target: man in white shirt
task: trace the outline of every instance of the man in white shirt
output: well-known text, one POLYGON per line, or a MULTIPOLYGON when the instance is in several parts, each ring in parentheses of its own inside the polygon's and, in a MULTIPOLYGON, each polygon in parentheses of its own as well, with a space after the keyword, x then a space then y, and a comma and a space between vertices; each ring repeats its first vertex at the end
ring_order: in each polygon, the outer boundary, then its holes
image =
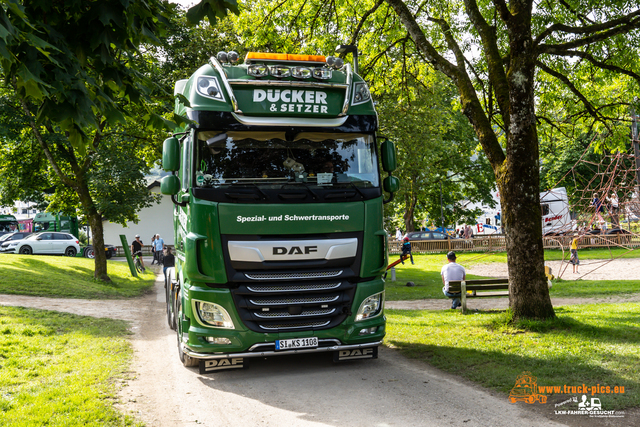
POLYGON ((397 241, 398 241, 402 240, 403 236, 403 235, 399 227, 396 227, 396 233, 395 237, 397 241))
POLYGON ((466 274, 464 267, 456 263, 456 254, 452 251, 447 254, 448 263, 443 266, 441 270, 441 274, 444 286, 443 289, 443 293, 449 298, 454 298, 452 304, 452 309, 455 309, 461 305, 460 299, 461 293, 449 293, 449 282, 452 281, 465 280, 466 274))

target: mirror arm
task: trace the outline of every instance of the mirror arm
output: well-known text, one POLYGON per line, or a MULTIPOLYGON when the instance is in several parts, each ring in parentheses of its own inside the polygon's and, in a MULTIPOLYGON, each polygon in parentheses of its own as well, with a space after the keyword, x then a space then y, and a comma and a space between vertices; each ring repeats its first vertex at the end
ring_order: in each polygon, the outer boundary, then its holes
POLYGON ((177 195, 171 195, 171 201, 175 204, 181 207, 185 207, 186 206, 188 202, 178 202, 176 196, 177 195))
POLYGON ((390 193, 390 195, 388 199, 383 199, 383 204, 386 204, 392 201, 394 198, 395 193, 390 193))

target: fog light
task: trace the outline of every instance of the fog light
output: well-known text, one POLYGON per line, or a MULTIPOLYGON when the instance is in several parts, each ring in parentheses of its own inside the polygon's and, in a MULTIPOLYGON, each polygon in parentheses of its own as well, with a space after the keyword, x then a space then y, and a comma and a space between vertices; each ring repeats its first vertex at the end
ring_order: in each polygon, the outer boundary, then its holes
POLYGON ((291 71, 289 67, 280 65, 270 66, 270 74, 274 77, 279 78, 283 78, 288 77, 291 75, 291 71))
POLYGON ((314 78, 322 80, 326 80, 331 79, 332 73, 331 69, 325 68, 313 68, 312 73, 314 78))
POLYGON ((225 337, 205 337, 206 341, 212 344, 226 345, 230 345, 231 344, 231 340, 225 337))
POLYGON ((373 334, 377 331, 377 327, 372 327, 368 328, 365 328, 360 330, 359 334, 360 336, 373 334))
POLYGON ((263 77, 267 75, 268 75, 269 70, 267 66, 263 64, 252 64, 248 66, 247 71, 248 74, 255 77, 263 77))
POLYGON ((306 79, 311 77, 312 73, 311 69, 304 67, 303 67, 298 66, 291 69, 291 73, 294 78, 302 79, 306 79))

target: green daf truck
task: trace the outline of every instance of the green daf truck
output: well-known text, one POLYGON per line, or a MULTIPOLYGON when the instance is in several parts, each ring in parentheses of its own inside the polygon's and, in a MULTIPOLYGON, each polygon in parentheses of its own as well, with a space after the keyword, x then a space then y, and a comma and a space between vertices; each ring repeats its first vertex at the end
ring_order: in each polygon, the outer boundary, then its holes
POLYGON ((166 140, 163 147, 163 170, 174 172, 161 180, 161 192, 172 196, 174 204, 176 267, 166 289, 168 324, 176 330, 179 354, 184 366, 199 366, 201 374, 246 366, 249 358, 302 353, 332 352, 335 360, 375 358, 385 333, 383 274, 387 265, 387 234, 383 227, 383 203, 391 199, 400 182, 390 174, 396 168, 395 144, 377 135, 378 120, 367 84, 340 57, 249 52, 241 65, 235 52, 221 52, 187 79, 175 83, 176 113, 188 117, 193 123, 166 140), (381 180, 379 163, 389 175, 381 180))

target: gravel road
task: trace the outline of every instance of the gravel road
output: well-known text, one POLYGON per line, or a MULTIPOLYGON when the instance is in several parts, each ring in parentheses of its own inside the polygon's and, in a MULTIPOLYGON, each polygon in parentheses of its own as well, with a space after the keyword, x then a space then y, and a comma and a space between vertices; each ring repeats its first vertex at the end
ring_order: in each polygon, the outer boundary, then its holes
MULTIPOLYGON (((120 409, 129 412, 149 426, 306 426, 555 426, 563 425, 584 426, 608 425, 599 420, 553 416, 553 405, 509 404, 506 396, 493 393, 460 378, 437 370, 423 363, 407 359, 393 349, 381 347, 378 359, 334 364, 328 354, 303 357, 279 357, 267 359, 252 359, 248 369, 201 375, 196 368, 184 368, 178 359, 175 334, 166 324, 162 275, 158 277, 153 292, 136 300, 88 301, 0 295, 0 304, 49 309, 91 316, 116 318, 130 321, 133 334, 131 340, 135 353, 130 379, 120 391, 120 409)), ((639 418, 616 420, 619 425, 634 425, 625 423, 639 418)))

